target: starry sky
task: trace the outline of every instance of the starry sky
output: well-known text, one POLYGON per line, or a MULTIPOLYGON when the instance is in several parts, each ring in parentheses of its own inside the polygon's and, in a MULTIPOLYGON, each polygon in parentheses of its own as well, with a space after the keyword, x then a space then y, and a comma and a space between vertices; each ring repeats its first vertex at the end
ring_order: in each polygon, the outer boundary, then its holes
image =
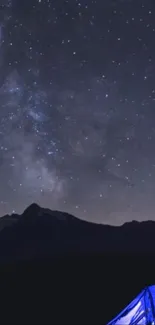
POLYGON ((78 217, 89 221, 119 225, 127 221, 155 219, 155 51, 155 2, 150 0, 0 0, 0 215, 14 212, 21 213, 30 203, 35 202, 45 207, 66 211, 78 217))

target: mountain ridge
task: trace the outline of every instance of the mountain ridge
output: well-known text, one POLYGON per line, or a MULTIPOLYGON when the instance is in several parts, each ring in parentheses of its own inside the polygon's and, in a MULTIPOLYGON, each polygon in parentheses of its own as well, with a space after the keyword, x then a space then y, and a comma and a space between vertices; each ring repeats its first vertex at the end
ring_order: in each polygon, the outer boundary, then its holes
POLYGON ((58 210, 52 210, 48 208, 45 208, 40 206, 36 203, 33 203, 27 207, 21 214, 14 213, 5 215, 0 217, 0 222, 4 219, 17 219, 28 216, 30 217, 30 213, 32 218, 32 213, 38 213, 38 216, 40 216, 44 214, 46 214, 57 217, 59 220, 63 220, 64 221, 68 218, 84 223, 105 227, 117 228, 118 229, 123 227, 136 225, 143 224, 151 224, 155 225, 155 221, 151 220, 142 220, 144 221, 133 220, 128 222, 124 222, 123 224, 116 226, 118 225, 107 224, 101 223, 97 223, 92 221, 88 221, 83 219, 81 219, 67 212, 62 211, 58 210))
POLYGON ((40 206, 34 203, 26 208, 22 215, 14 214, 12 220, 10 216, 4 216, 2 220, 3 222, 3 226, 0 232, 0 260, 39 258, 43 257, 62 256, 78 254, 82 255, 103 253, 108 254, 116 253, 118 254, 126 252, 134 254, 155 252, 155 244, 153 240, 155 233, 155 222, 150 220, 141 222, 135 221, 119 226, 106 225, 87 222, 71 215, 65 212, 55 211, 40 207, 40 206), (4 227, 4 218, 5 221, 9 220, 8 224, 4 227))

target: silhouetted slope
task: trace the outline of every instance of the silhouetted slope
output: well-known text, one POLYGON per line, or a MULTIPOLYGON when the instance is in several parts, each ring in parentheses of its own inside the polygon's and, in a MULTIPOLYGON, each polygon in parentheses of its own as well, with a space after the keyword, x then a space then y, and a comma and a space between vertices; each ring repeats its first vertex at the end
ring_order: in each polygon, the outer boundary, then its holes
POLYGON ((14 222, 10 222, 9 227, 4 227, 0 233, 0 254, 1 260, 18 258, 20 259, 35 258, 75 254, 112 253, 148 253, 155 252, 155 244, 154 240, 155 236, 155 222, 151 221, 143 222, 133 222, 124 224, 123 226, 117 227, 86 222, 74 217, 70 214, 42 208, 35 204, 33 204, 25 210, 21 216, 16 215, 16 218, 12 215, 14 222))
POLYGON ((0 231, 1 231, 5 228, 13 225, 20 217, 19 215, 15 214, 11 215, 12 216, 8 215, 4 215, 6 216, 0 218, 0 231))

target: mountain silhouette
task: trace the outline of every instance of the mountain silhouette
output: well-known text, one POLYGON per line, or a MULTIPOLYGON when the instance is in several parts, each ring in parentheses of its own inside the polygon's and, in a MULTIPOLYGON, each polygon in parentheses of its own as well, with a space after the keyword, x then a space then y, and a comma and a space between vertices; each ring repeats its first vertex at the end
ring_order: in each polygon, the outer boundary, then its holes
POLYGON ((7 324, 106 324, 112 319, 146 286, 155 283, 155 222, 151 221, 141 222, 133 221, 117 227, 86 222, 66 213, 43 208, 36 204, 32 204, 21 214, 6 215, 0 219, 0 289, 2 300, 1 305, 0 322, 7 324))
POLYGON ((127 223, 119 227, 92 223, 81 220, 65 212, 51 211, 50 209, 42 208, 38 205, 34 203, 25 210, 22 215, 15 214, 11 216, 5 216, 0 219, 0 261, 7 260, 37 258, 55 256, 62 256, 74 254, 94 254, 103 253, 107 254, 120 253, 130 253, 134 254, 155 252, 154 233, 155 235, 155 222, 151 221, 139 222, 135 221, 127 223))

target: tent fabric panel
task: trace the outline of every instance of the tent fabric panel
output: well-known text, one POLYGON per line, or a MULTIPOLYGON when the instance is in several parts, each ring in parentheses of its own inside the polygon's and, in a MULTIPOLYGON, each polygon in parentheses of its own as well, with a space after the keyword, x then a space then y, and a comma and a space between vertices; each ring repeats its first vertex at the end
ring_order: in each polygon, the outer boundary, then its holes
POLYGON ((125 324, 130 325, 128 313, 130 316, 130 320, 132 319, 133 315, 134 315, 132 311, 137 312, 137 304, 139 309, 140 305, 141 306, 140 302, 143 298, 143 302, 144 305, 144 301, 143 297, 144 295, 145 290, 143 290, 127 307, 115 318, 110 322, 106 325, 122 325, 120 324, 127 325, 125 324), (119 324, 118 322, 119 320, 119 324))
POLYGON ((155 325, 155 285, 148 287, 141 292, 121 313, 115 318, 110 322, 106 325, 153 325, 151 324, 155 325))

